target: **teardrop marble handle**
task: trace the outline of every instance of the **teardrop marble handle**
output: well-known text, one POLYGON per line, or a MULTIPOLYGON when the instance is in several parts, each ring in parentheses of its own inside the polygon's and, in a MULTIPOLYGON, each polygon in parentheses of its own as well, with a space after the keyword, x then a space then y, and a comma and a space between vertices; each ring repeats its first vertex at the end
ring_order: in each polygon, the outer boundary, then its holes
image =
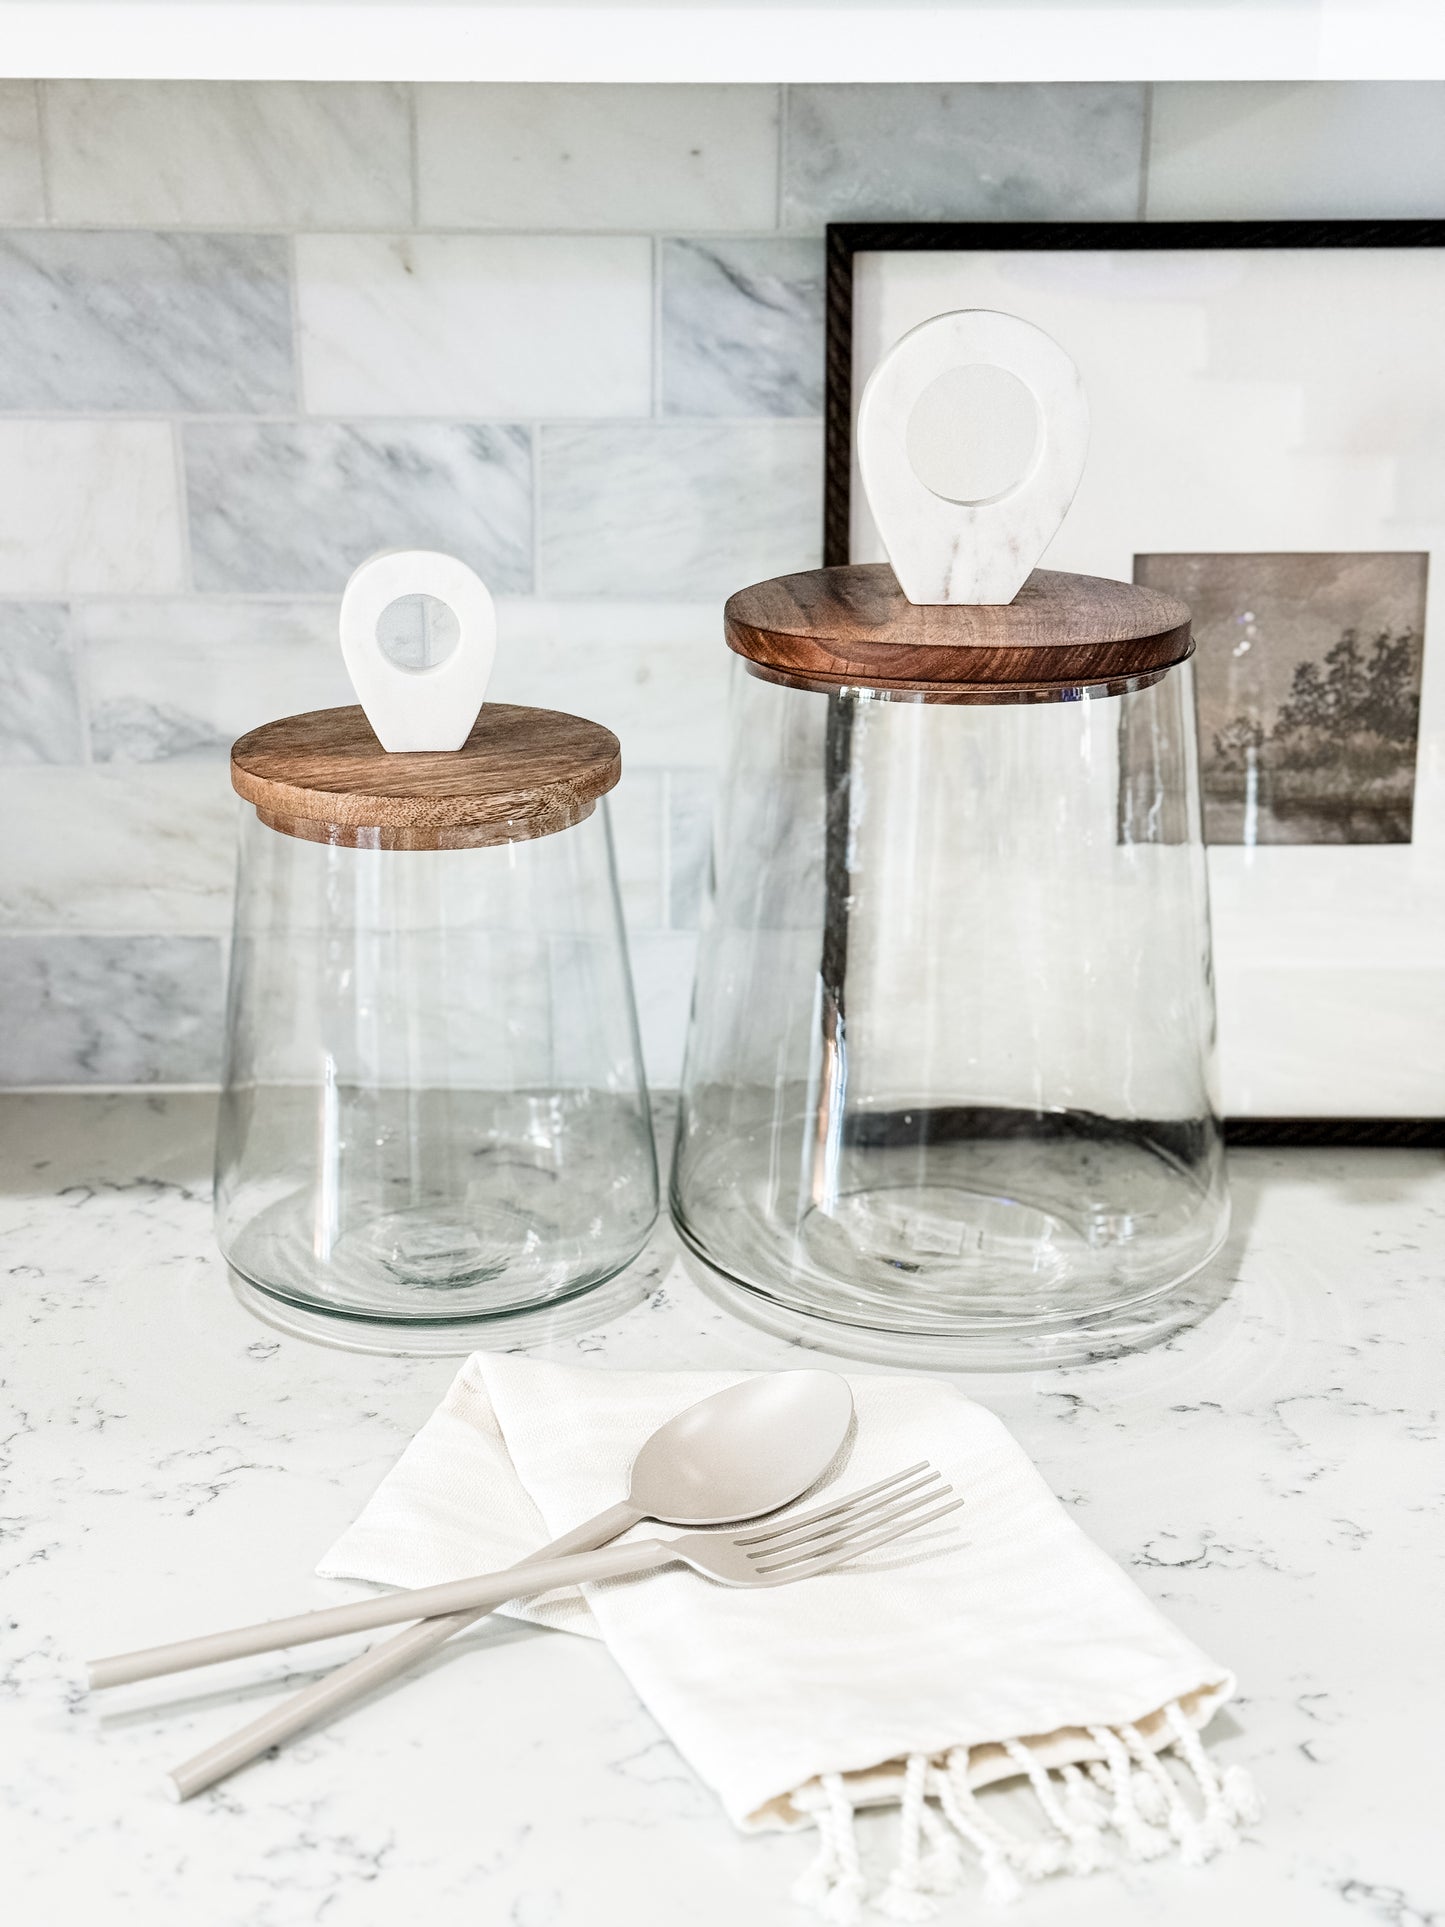
MULTIPOLYGON (((863 390, 856 427, 859 463, 866 496, 903 592, 913 604, 1000 604, 1012 601, 1061 524, 1081 479, 1088 441, 1088 409, 1078 370, 1063 349, 1040 328, 1015 316, 980 308, 937 315, 904 335, 879 362, 863 390), (937 379, 953 370, 980 365, 1005 370, 1025 386, 1035 403, 1039 428, 1026 472, 999 493, 979 501, 954 501, 933 490, 916 472, 907 445, 910 420, 921 397, 937 379)), ((977 435, 986 442, 990 424, 980 420, 977 435)))
POLYGON ((342 595, 339 620, 342 655, 356 694, 380 743, 386 751, 455 751, 465 744, 484 699, 495 656, 496 616, 493 600, 483 581, 464 562, 441 552, 397 549, 372 556, 353 572, 342 595), (451 610, 460 629, 457 643, 444 660, 414 671, 394 663, 382 652, 377 623, 390 603, 409 595, 433 596, 451 610))

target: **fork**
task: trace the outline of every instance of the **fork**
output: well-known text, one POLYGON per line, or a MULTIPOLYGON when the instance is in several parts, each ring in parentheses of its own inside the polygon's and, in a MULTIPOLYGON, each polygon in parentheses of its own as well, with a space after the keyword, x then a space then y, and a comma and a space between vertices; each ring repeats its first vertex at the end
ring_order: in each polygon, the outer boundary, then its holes
MULTIPOLYGON (((288 1628, 287 1642, 467 1610, 484 1612, 515 1597, 528 1597, 560 1587, 637 1574, 679 1562, 729 1588, 773 1587, 816 1576, 938 1520, 965 1504, 938 1472, 925 1462, 830 1504, 744 1532, 689 1533, 670 1539, 651 1539, 530 1563, 525 1567, 387 1595, 272 1625, 288 1628), (288 1629, 311 1620, 328 1621, 325 1631, 298 1634, 288 1629)), ((326 1709, 313 1703, 298 1720, 286 1702, 175 1769, 168 1779, 177 1800, 187 1799, 287 1738, 326 1709)))

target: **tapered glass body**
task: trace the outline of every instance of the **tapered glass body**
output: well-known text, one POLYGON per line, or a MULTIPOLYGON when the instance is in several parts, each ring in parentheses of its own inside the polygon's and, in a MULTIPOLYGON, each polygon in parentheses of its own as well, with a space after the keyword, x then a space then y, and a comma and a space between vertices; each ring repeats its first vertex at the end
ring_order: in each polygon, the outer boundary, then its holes
POLYGON ((223 1254, 245 1281, 293 1307, 364 1321, 453 1324, 551 1303, 616 1273, 642 1248, 658 1207, 655 1156, 604 800, 587 819, 555 834, 482 848, 422 851, 341 848, 277 833, 243 812, 216 1180, 216 1229, 223 1254))
POLYGON ((860 689, 829 693, 775 685, 739 668, 686 1063, 671 1205, 682 1235, 709 1264, 777 1305, 881 1332, 977 1339, 978 1362, 1010 1362, 1010 1345, 1142 1305, 1194 1273, 1220 1245, 1228 1222, 1214 1076, 1215 1018, 1192 687, 1187 663, 1151 681, 1041 702, 937 703, 860 689))

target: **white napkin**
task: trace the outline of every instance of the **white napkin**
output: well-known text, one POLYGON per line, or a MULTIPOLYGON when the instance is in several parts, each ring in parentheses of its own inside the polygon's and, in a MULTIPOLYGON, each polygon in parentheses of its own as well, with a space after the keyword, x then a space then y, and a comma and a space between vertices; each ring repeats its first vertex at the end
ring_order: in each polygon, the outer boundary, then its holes
MULTIPOLYGON (((901 1809, 900 1860, 874 1903, 900 1919, 925 1919, 960 1874, 959 1840, 975 1849, 993 1895, 1007 1897, 1023 1879, 1103 1864, 1107 1830, 1128 1858, 1150 1858, 1175 1846, 1191 1862, 1232 1841, 1234 1821, 1251 1817, 1252 1794, 1240 1768, 1218 1776, 1197 1735, 1235 1688, 1231 1676, 1180 1634, 1073 1522, 997 1419, 950 1387, 923 1378, 856 1377, 856 1442, 830 1482, 841 1495, 926 1458, 967 1498, 960 1512, 835 1572, 779 1589, 731 1590, 678 1567, 549 1595, 508 1610, 542 1623, 603 1638, 650 1711, 742 1830, 818 1826, 821 1846, 797 1893, 835 1920, 853 1919, 868 1891, 851 1824, 855 1807, 897 1802, 901 1809), (980 1786, 1026 1774, 1036 1802, 1029 1832, 1008 1824, 998 1800, 978 1801, 980 1786)), ((651 1431, 694 1401, 740 1379, 740 1373, 627 1373, 476 1353, 356 1521, 323 1558, 318 1573, 412 1587, 509 1565, 624 1496, 632 1458, 651 1431)), ((660 1536, 649 1523, 628 1536, 660 1536)))

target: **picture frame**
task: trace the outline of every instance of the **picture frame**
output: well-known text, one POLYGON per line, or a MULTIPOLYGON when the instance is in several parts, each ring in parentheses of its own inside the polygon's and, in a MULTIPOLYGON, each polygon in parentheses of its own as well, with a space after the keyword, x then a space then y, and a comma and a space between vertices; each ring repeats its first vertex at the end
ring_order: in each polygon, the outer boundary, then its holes
POLYGON ((1146 582, 1181 593, 1195 610, 1196 680, 1215 933, 1226 1132, 1230 1143, 1445 1147, 1445 359, 1434 346, 1445 307, 1445 219, 1194 222, 865 222, 827 228, 824 564, 883 558, 857 478, 853 428, 858 397, 873 363, 909 326, 953 307, 1002 307, 1044 326, 1079 363, 1094 418, 1093 465, 1045 565, 1146 582))

